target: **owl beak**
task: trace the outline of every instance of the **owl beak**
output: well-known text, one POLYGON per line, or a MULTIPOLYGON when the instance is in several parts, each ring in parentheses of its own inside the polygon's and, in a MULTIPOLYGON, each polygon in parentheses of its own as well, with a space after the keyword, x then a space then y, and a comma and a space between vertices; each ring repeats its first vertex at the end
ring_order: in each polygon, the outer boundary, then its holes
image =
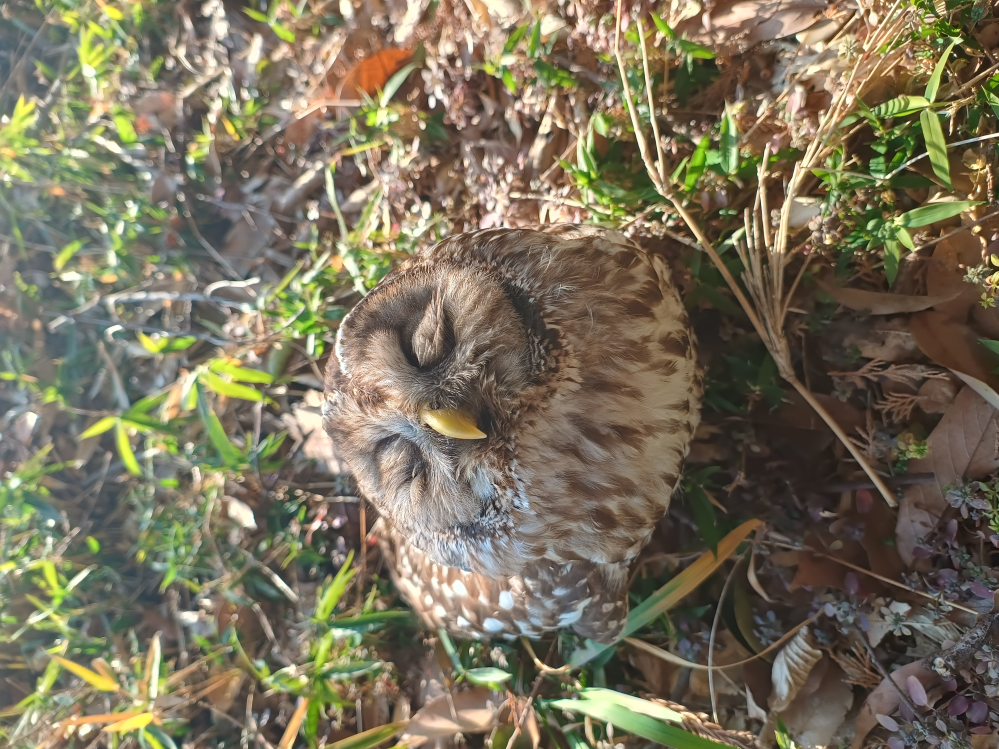
POLYGON ((436 409, 423 408, 420 413, 421 421, 436 432, 442 435, 456 439, 473 440, 483 439, 488 436, 477 428, 475 420, 465 411, 450 408, 436 409))

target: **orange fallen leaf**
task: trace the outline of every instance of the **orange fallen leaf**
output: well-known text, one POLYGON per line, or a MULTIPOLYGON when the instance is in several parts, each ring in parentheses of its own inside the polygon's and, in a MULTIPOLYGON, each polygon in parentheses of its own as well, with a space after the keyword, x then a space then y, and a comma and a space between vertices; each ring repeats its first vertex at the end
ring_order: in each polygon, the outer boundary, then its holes
POLYGON ((372 97, 382 88, 394 74, 400 70, 413 53, 412 49, 387 48, 361 61, 351 68, 341 80, 336 91, 336 99, 361 98, 362 93, 372 97))

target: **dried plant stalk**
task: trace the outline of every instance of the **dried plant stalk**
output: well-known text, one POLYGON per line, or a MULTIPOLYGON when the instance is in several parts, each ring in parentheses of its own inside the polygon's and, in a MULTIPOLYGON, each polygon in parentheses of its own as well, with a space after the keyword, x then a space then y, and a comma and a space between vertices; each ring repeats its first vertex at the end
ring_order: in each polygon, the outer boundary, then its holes
POLYGON ((723 277, 773 358, 781 375, 819 415, 862 468, 890 506, 898 507, 894 495, 858 448, 795 373, 784 325, 793 294, 808 265, 807 257, 789 289, 785 292, 784 276, 790 254, 787 250, 790 237, 790 208, 804 177, 827 151, 838 124, 852 103, 852 94, 879 72, 885 58, 875 60, 860 84, 856 83, 863 64, 871 61, 873 53, 901 32, 906 16, 891 14, 867 41, 864 51, 852 68, 848 79, 824 117, 802 160, 796 164, 787 187, 776 234, 771 231, 765 185, 770 153, 767 147, 759 171, 759 188, 754 209, 745 213, 745 239, 736 246, 744 266, 743 281, 751 299, 743 291, 724 263, 698 223, 676 196, 666 177, 668 173, 658 135, 653 97, 648 78, 648 59, 643 24, 638 23, 644 72, 646 76, 646 94, 655 136, 656 157, 652 153, 638 115, 620 49, 622 2, 617 0, 614 51, 623 87, 623 98, 632 123, 641 156, 649 176, 658 193, 671 204, 723 277))

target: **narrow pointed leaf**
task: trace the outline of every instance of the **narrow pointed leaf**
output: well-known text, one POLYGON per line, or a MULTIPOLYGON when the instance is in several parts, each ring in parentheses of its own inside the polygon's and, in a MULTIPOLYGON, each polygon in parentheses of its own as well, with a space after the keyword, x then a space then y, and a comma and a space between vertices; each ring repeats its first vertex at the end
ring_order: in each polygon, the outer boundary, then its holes
POLYGON ((720 166, 726 174, 732 174, 738 169, 739 161, 739 134, 737 124, 730 107, 726 106, 726 110, 721 122, 720 145, 720 166))
POLYGON ((945 69, 951 52, 954 46, 964 40, 960 38, 951 38, 949 44, 942 54, 928 82, 925 92, 925 98, 931 103, 935 101, 940 85, 943 73, 945 69))
POLYGON ((947 149, 947 145, 940 122, 939 115, 927 108, 920 113, 920 123, 924 138, 929 159, 935 174, 948 190, 952 190, 947 149))
POLYGON ((100 435, 114 427, 118 421, 118 417, 114 416, 109 416, 101 419, 86 430, 79 436, 80 441, 86 439, 100 435))
POLYGON ((930 102, 923 97, 915 96, 901 96, 884 103, 875 107, 871 110, 876 117, 895 117, 913 113, 922 110, 929 106, 930 102))
POLYGON ((57 656, 52 656, 52 658, 69 671, 100 691, 109 692, 113 692, 119 689, 118 683, 114 680, 90 670, 70 660, 57 656))
POLYGON ((125 424, 119 419, 116 423, 116 443, 119 455, 125 468, 132 474, 137 476, 141 476, 141 468, 132 449, 125 424))
POLYGON ((965 200, 935 203, 919 207, 897 217, 893 222, 898 226, 909 228, 916 228, 924 226, 953 217, 980 203, 976 201, 969 201, 965 200))
POLYGON ((202 375, 201 380, 205 385, 218 394, 229 397, 252 401, 263 401, 263 394, 256 390, 248 386, 233 382, 229 382, 210 372, 206 372, 202 375))
POLYGON ((328 745, 328 749, 368 749, 379 745, 392 737, 408 725, 409 721, 399 721, 370 729, 328 745))
POLYGON ((106 726, 102 731, 117 733, 121 733, 139 729, 145 727, 154 721, 154 715, 150 712, 144 712, 116 723, 106 726))
POLYGON ((697 736, 675 726, 665 724, 647 715, 636 713, 618 704, 587 699, 578 700, 560 699, 547 703, 552 707, 582 714, 611 724, 627 732, 675 749, 727 749, 727 745, 697 736))

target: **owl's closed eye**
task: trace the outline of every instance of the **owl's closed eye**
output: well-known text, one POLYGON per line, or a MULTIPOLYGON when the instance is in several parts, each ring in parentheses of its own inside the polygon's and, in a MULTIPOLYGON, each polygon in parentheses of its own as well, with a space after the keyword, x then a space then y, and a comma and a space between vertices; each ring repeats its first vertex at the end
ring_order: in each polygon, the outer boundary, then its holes
POLYGON ((665 512, 698 416, 701 388, 685 313, 662 263, 618 234, 594 228, 550 226, 534 230, 495 230, 453 237, 414 256, 383 280, 343 321, 327 376, 326 427, 355 475, 360 488, 400 539, 416 548, 410 557, 494 580, 566 568, 587 586, 621 586, 622 574, 665 512))

